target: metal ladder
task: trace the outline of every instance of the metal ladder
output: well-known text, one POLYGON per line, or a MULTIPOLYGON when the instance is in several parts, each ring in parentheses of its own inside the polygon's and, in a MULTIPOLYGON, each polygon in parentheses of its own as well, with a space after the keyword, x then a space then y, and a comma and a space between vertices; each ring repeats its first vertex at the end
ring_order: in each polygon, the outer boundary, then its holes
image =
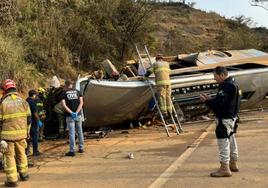
MULTIPOLYGON (((167 136, 170 137, 169 127, 175 127, 175 130, 177 134, 178 135, 183 132, 180 121, 179 120, 177 113, 173 104, 173 101, 172 104, 172 114, 170 114, 170 119, 171 117, 172 124, 167 123, 168 118, 166 120, 162 113, 159 106, 158 101, 155 95, 155 93, 153 87, 148 78, 146 78, 146 82, 147 81, 153 97, 155 103, 162 122, 164 126, 167 136), (175 115, 175 119, 174 117, 175 115)), ((144 70, 146 70, 146 69, 142 60, 142 58, 140 54, 139 50, 137 46, 134 47, 136 47, 136 51, 138 55, 139 60, 144 70)), ((152 67, 153 63, 152 64, 151 59, 147 48, 146 46, 144 47, 146 52, 147 58, 148 58, 151 65, 152 67)))

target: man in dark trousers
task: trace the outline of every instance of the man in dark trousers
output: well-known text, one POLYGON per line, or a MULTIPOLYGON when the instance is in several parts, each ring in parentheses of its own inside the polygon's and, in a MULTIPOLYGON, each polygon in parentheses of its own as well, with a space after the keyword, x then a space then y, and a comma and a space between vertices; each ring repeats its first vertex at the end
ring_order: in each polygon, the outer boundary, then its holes
POLYGON ((66 124, 69 130, 69 136, 70 148, 68 153, 66 153, 66 156, 75 156, 75 132, 77 131, 79 143, 79 153, 83 153, 84 151, 84 140, 82 126, 82 119, 81 112, 83 104, 83 98, 78 90, 74 89, 73 90, 73 85, 71 81, 67 80, 66 79, 65 84, 66 90, 63 92, 61 98, 62 98, 61 103, 65 110, 66 120, 66 124))
POLYGON ((38 94, 35 98, 36 103, 37 111, 39 117, 42 122, 43 126, 40 128, 39 129, 39 137, 38 141, 41 142, 43 141, 44 137, 43 130, 44 132, 44 123, 46 116, 46 112, 44 106, 45 95, 45 91, 42 87, 38 88, 38 94))
POLYGON ((228 76, 227 68, 218 66, 213 71, 215 79, 219 85, 217 95, 213 98, 205 94, 200 94, 200 99, 209 107, 214 111, 216 118, 216 129, 215 131, 218 143, 219 152, 219 156, 221 165, 218 170, 209 174, 213 177, 229 177, 233 174, 230 172, 238 172, 237 162, 238 156, 238 149, 236 140, 235 135, 237 126, 236 123, 240 105, 240 97, 242 92, 239 90, 238 86, 233 78, 228 76))
MULTIPOLYGON (((33 151, 33 155, 35 156, 39 156, 41 154, 38 149, 38 145, 39 129, 40 128, 44 125, 43 124, 38 114, 37 108, 36 101, 37 92, 34 90, 30 90, 28 93, 28 97, 26 100, 29 104, 31 112, 31 123, 30 136, 32 140, 33 151)), ((29 141, 26 153, 27 152, 29 152, 29 141)))

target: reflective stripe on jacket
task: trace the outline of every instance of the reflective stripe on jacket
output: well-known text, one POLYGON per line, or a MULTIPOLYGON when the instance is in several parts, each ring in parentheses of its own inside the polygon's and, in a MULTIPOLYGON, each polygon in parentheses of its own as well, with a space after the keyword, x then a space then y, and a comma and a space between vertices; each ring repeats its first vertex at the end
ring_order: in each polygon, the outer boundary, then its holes
POLYGON ((37 97, 36 102, 37 112, 39 116, 41 116, 45 115, 44 104, 42 100, 38 98, 37 97))
POLYGON ((0 138, 7 141, 14 141, 23 139, 27 138, 27 133, 29 133, 30 129, 30 125, 31 124, 27 125, 27 117, 31 116, 31 114, 29 106, 27 102, 23 99, 16 94, 18 93, 12 92, 14 93, 9 93, 4 96, 3 97, 0 104, 0 123, 1 121, 0 128, 0 138))
POLYGON ((156 86, 157 85, 170 85, 170 70, 169 63, 165 61, 159 60, 160 61, 156 61, 153 65, 153 71, 155 75, 156 86))

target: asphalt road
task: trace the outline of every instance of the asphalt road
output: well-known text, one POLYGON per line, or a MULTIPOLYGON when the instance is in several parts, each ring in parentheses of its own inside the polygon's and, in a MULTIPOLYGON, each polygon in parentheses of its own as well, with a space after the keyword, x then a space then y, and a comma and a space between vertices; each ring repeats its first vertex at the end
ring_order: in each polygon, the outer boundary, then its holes
MULTIPOLYGON (((140 188, 155 188, 159 187, 176 188, 229 187, 251 187, 268 187, 268 183, 266 180, 268 173, 268 126, 268 112, 250 112, 241 114, 244 121, 240 124, 239 131, 237 136, 240 156, 239 161, 240 172, 234 173, 232 177, 228 178, 213 178, 209 177, 210 172, 219 166, 216 141, 213 130, 213 122, 206 122, 184 125, 185 133, 178 136, 174 133, 171 138, 166 137, 163 127, 150 127, 143 129, 135 129, 129 130, 129 134, 123 134, 119 131, 112 132, 107 138, 101 139, 86 139, 86 144, 85 153, 76 155, 75 157, 65 157, 64 153, 68 151, 68 144, 66 140, 56 141, 47 141, 41 144, 41 150, 44 154, 40 157, 34 159, 35 167, 30 168, 30 180, 27 182, 19 182, 21 188, 36 187, 40 188, 47 187, 51 188, 66 187, 113 188, 123 188, 127 187, 140 188), (133 153, 134 159, 128 159, 128 153, 133 153)), ((5 178, 3 173, 0 173, 0 180, 4 182, 5 178)))

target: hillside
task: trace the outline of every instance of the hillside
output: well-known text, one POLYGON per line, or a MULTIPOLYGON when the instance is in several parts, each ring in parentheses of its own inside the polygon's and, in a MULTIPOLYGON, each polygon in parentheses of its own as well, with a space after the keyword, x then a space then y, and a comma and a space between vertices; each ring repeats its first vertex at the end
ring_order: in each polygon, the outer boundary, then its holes
POLYGON ((245 24, 235 20, 227 19, 213 12, 209 12, 209 13, 186 6, 179 3, 172 4, 174 5, 165 4, 157 5, 151 21, 154 25, 155 30, 152 35, 155 40, 155 48, 161 49, 162 53, 173 55, 180 53, 188 53, 213 49, 243 49, 254 48, 266 51, 268 51, 267 45, 268 39, 268 30, 265 28, 250 28, 245 24))
POLYGON ((97 1, 79 0, 48 0, 44 1, 28 0, 0 0, 0 59, 1 79, 9 78, 17 80, 20 90, 25 90, 36 85, 47 85, 47 79, 54 75, 64 78, 76 78, 78 74, 83 74, 98 68, 101 61, 108 58, 120 68, 127 59, 135 58, 134 44, 142 45, 146 43, 152 54, 159 52, 168 55, 175 55, 181 53, 188 53, 213 49, 241 49, 254 48, 268 52, 268 30, 264 28, 249 28, 243 20, 234 20, 226 19, 213 12, 207 13, 180 3, 146 3, 142 1, 138 3, 131 0, 101 0, 97 1))

